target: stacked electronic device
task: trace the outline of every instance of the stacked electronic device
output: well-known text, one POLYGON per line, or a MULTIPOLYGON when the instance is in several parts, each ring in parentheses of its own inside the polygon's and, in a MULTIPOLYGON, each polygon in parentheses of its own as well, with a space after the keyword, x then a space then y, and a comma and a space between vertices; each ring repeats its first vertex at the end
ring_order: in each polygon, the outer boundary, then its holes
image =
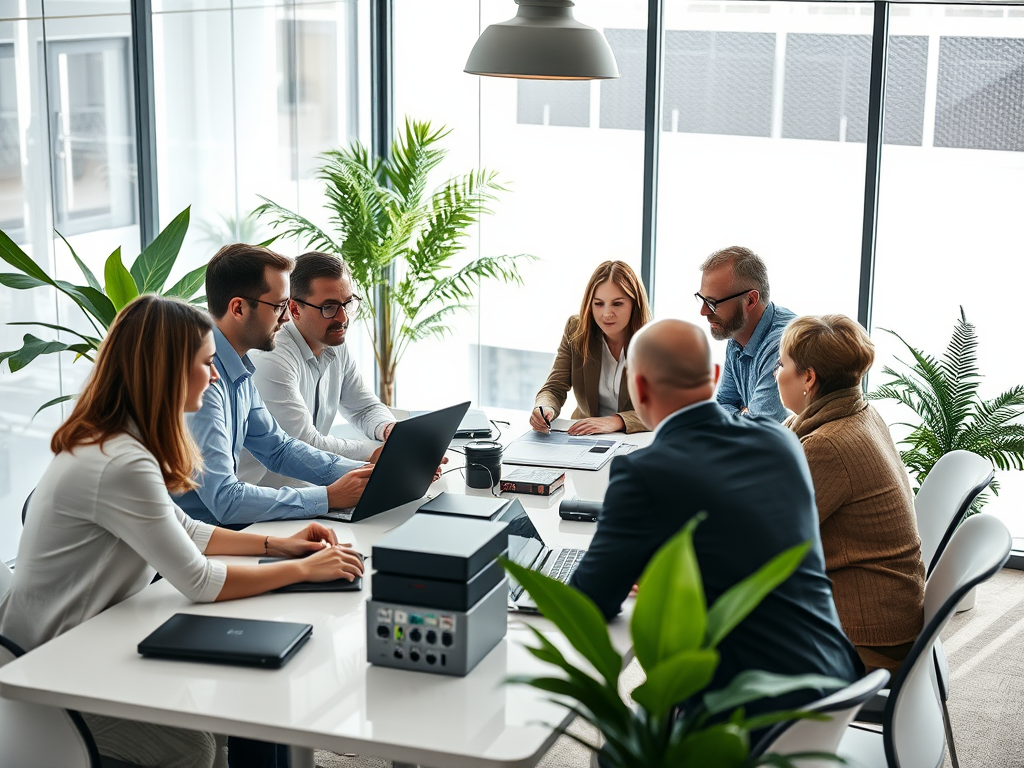
POLYGON ((507 633, 508 584, 502 567, 496 558, 508 552, 507 524, 454 516, 418 514, 382 538, 373 548, 372 598, 367 602, 367 661, 379 665, 459 676, 467 674, 507 633))

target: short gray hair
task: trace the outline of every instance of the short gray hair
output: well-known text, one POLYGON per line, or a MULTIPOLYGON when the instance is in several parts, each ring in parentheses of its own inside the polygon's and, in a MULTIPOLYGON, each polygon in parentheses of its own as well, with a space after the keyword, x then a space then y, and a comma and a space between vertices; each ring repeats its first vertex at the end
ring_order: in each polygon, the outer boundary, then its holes
POLYGON ((748 248, 741 246, 731 246, 713 253, 704 261, 700 268, 701 272, 725 266, 730 266, 737 281, 752 285, 759 291, 759 299, 765 306, 769 302, 770 292, 767 269, 765 263, 758 255, 748 248))

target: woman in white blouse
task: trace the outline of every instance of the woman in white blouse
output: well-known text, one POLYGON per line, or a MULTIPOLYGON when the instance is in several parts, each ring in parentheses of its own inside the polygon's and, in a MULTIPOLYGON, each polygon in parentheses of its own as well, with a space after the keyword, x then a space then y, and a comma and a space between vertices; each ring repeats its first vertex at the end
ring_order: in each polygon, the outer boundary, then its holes
MULTIPOLYGON (((184 413, 198 411, 204 391, 216 377, 212 324, 206 313, 182 301, 149 295, 137 298, 119 313, 99 351, 94 369, 71 414, 52 437, 51 447, 56 456, 37 485, 29 508, 10 591, 0 604, 0 632, 28 652, 144 588, 158 572, 189 599, 204 602, 250 596, 302 581, 322 581, 362 575, 362 563, 356 552, 338 543, 332 530, 315 522, 288 538, 267 537, 219 528, 192 520, 173 504, 168 492, 193 489, 202 458, 184 422, 184 413), (208 555, 266 555, 299 558, 269 565, 230 565, 208 559, 208 555)), ((221 758, 212 735, 85 714, 101 754, 145 766, 211 766, 221 758)))
POLYGON ((622 261, 606 261, 598 266, 588 282, 579 314, 571 316, 567 321, 551 373, 536 397, 530 423, 534 430, 547 432, 564 404, 569 390, 573 390, 577 403, 573 418, 578 420, 568 430, 571 435, 646 431, 645 427, 636 414, 629 399, 625 375, 626 350, 632 336, 652 319, 644 286, 630 266, 622 261))

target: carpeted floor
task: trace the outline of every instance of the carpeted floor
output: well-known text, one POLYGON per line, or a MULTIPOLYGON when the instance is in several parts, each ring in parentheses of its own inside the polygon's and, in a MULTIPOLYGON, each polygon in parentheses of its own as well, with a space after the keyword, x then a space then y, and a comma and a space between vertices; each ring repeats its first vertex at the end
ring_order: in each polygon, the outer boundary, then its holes
MULTIPOLYGON (((951 670, 950 712, 961 766, 965 768, 1019 768, 1024 753, 1024 668, 1024 571, 1004 570, 979 589, 976 608, 954 616, 944 634, 945 647, 951 670)), ((572 740, 562 736, 540 762, 540 768, 590 768, 589 752, 572 740)), ((391 768, 387 761, 366 757, 342 757, 325 752, 316 752, 316 764, 323 768, 391 768)), ((630 690, 642 681, 642 673, 634 663, 623 677, 623 688, 630 690)), ((591 740, 586 727, 576 722, 572 732, 591 740)))

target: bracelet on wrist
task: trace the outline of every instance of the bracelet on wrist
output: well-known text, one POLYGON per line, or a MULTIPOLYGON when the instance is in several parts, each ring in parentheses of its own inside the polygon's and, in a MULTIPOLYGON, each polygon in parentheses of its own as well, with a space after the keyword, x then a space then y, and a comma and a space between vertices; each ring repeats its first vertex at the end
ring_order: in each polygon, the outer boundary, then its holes
POLYGON ((265 555, 269 555, 269 540, 270 536, 269 535, 265 538, 264 547, 264 553, 265 555))

